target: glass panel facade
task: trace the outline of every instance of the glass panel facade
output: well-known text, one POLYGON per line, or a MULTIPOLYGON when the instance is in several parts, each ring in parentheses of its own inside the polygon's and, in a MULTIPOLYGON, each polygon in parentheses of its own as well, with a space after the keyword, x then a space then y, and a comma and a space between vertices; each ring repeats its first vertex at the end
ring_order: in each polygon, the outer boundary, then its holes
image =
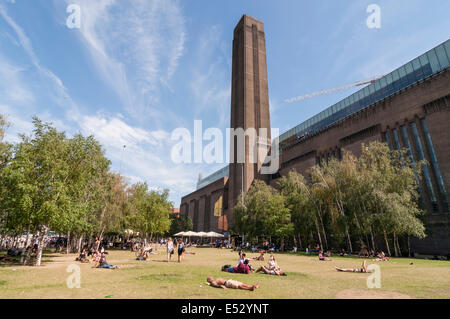
POLYGON ((424 131, 426 143, 429 151, 432 164, 437 180, 437 182, 441 196, 443 200, 447 210, 449 210, 448 202, 447 197, 446 190, 443 178, 439 168, 438 161, 436 155, 431 138, 431 136, 427 126, 426 120, 422 118, 421 123, 424 131))
MULTIPOLYGON (((428 167, 425 165, 422 166, 423 173, 425 180, 426 185, 429 192, 431 201, 434 207, 436 204, 437 206, 435 194, 433 189, 431 179, 428 171, 428 167)), ((423 149, 419 135, 417 127, 415 123, 411 123, 411 127, 413 132, 415 144, 416 144, 419 160, 425 160, 424 152, 423 149)))
POLYGON ((436 53, 441 67, 444 68, 449 66, 450 65, 449 61, 449 57, 447 55, 444 47, 442 46, 440 46, 436 48, 436 53))
POLYGON ((412 152, 407 129, 405 125, 404 124, 401 128, 404 144, 411 162, 414 166, 415 162, 414 156, 412 152))
POLYGON ((440 70, 440 65, 438 60, 434 49, 427 52, 427 55, 430 62, 431 66, 433 72, 436 72, 440 70))
POLYGON ((395 129, 393 130, 392 130, 394 138, 395 148, 398 150, 402 149, 401 148, 398 135, 397 132, 397 130, 395 129))
POLYGON ((384 135, 384 137, 389 149, 392 150, 392 146, 391 143, 389 136, 387 132, 385 132, 384 135))
MULTIPOLYGON (((396 129, 393 129, 392 131, 394 139, 395 149, 397 150, 401 150, 401 147, 398 134, 396 129)), ((402 164, 402 166, 404 166, 404 162, 403 162, 401 154, 399 154, 399 159, 402 164)))
POLYGON ((427 77, 440 71, 449 66, 450 62, 450 39, 397 69, 334 105, 335 107, 331 106, 326 110, 297 126, 295 130, 291 130, 280 136, 280 142, 296 134, 301 136, 304 132, 314 133, 323 129, 341 119, 393 94, 427 77))
POLYGON ((213 182, 218 180, 224 177, 228 177, 229 175, 229 167, 227 164, 227 166, 202 179, 198 182, 197 187, 197 189, 200 189, 208 185, 213 182))
MULTIPOLYGON (((404 124, 401 128, 402 135, 405 147, 407 150, 408 155, 411 163, 411 165, 414 169, 415 165, 415 162, 414 155, 412 151, 411 144, 409 139, 409 135, 407 129, 407 128, 404 124)), ((421 196, 420 201, 423 206, 423 200, 422 198, 423 194, 421 194, 420 182, 418 177, 416 173, 415 177, 418 187, 418 191, 421 196)))

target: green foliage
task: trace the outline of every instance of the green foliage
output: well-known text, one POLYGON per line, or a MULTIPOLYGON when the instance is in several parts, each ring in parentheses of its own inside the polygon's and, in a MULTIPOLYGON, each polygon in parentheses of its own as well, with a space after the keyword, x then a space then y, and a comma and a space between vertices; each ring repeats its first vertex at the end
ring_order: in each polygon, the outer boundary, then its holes
POLYGON ((185 231, 189 231, 193 230, 193 224, 191 218, 187 216, 181 216, 177 217, 171 216, 172 222, 171 220, 171 225, 169 231, 169 235, 173 235, 180 232, 185 231))
POLYGON ((305 177, 293 170, 279 180, 279 191, 260 181, 255 181, 245 197, 244 205, 238 204, 234 209, 235 230, 240 233, 252 237, 264 235, 289 236, 293 234, 309 243, 317 237, 322 249, 330 249, 331 243, 340 245, 346 240, 349 251, 353 250, 352 242, 356 239, 364 246, 374 245, 374 235, 383 236, 389 246, 387 237, 393 235, 395 247, 398 236, 413 236, 419 238, 425 237, 425 228, 420 218, 423 212, 418 205, 418 184, 421 168, 426 162, 420 162, 415 165, 411 163, 406 150, 390 151, 385 143, 374 142, 367 145, 362 144, 362 155, 358 158, 345 151, 342 160, 333 159, 311 168, 305 177))
POLYGON ((234 210, 234 222, 236 231, 251 237, 266 235, 273 235, 283 237, 290 236, 293 232, 293 225, 291 221, 291 214, 289 209, 285 205, 285 200, 284 196, 280 194, 273 188, 264 183, 263 181, 256 180, 245 196, 244 206, 238 204, 234 210))
POLYGON ((170 214, 173 208, 173 204, 168 199, 168 190, 159 191, 149 190, 147 183, 137 183, 130 188, 130 199, 131 212, 129 218, 129 223, 133 230, 140 233, 145 238, 150 237, 155 234, 162 234, 168 231, 171 223, 170 214))
POLYGON ((78 238, 96 235, 100 237, 107 233, 122 234, 131 224, 144 234, 158 234, 167 231, 170 226, 169 213, 173 205, 168 200, 168 191, 157 192, 148 190, 147 184, 137 184, 130 187, 123 177, 110 171, 110 162, 105 156, 101 145, 91 136, 85 137, 80 134, 68 139, 64 132, 58 132, 50 123, 44 123, 36 117, 33 118, 34 129, 31 136, 20 135, 20 141, 13 145, 3 143, 4 129, 8 123, 0 115, 0 231, 17 234, 25 232, 35 234, 40 232, 40 243, 49 230, 59 233, 69 234, 78 238))

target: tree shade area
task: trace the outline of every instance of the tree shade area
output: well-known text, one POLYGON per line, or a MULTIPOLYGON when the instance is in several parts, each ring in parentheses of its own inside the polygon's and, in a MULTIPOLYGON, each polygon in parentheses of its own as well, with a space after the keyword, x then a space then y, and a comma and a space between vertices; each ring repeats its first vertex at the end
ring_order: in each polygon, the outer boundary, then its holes
POLYGON ((360 248, 378 251, 382 242, 388 254, 398 256, 404 253, 411 254, 409 247, 410 237, 423 238, 427 235, 422 219, 424 213, 419 207, 418 178, 421 174, 421 168, 427 163, 411 163, 406 150, 390 151, 385 143, 373 142, 368 145, 362 145, 362 155, 358 158, 346 151, 341 161, 333 159, 310 168, 305 177, 293 170, 279 180, 277 188, 272 187, 261 181, 255 181, 245 196, 244 205, 240 204, 234 208, 235 231, 242 233, 253 240, 263 237, 274 236, 280 239, 280 245, 283 250, 285 240, 292 240, 298 248, 303 249, 309 245, 319 243, 321 250, 345 250, 349 252, 355 251, 355 243, 360 248), (407 250, 402 252, 401 246, 405 246, 407 250), (406 244, 400 246, 400 241, 406 244))

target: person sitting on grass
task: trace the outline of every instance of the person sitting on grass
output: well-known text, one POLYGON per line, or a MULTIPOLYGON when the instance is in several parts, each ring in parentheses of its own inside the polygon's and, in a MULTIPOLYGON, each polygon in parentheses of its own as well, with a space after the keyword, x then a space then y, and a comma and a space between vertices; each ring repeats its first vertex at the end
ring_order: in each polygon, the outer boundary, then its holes
POLYGON ((215 279, 213 277, 209 277, 208 276, 207 281, 212 287, 225 289, 230 288, 235 289, 239 289, 244 290, 253 291, 258 288, 259 288, 259 284, 251 285, 246 284, 230 279, 219 278, 215 279))
POLYGON ((264 251, 260 251, 260 255, 258 257, 254 257, 251 259, 259 261, 264 261, 264 251))
POLYGON ((239 263, 239 265, 235 267, 233 267, 233 273, 238 273, 249 274, 251 270, 248 259, 245 259, 243 263, 239 263))
POLYGON ((331 261, 333 260, 329 258, 324 256, 323 253, 323 251, 320 251, 318 257, 320 261, 331 261))
POLYGON ((92 268, 97 268, 114 269, 119 269, 119 267, 114 265, 110 264, 107 263, 105 254, 103 253, 101 253, 101 256, 99 261, 95 263, 94 267, 92 268))
POLYGON ((88 258, 87 257, 87 253, 85 248, 80 252, 79 256, 76 259, 76 261, 79 261, 84 263, 88 263, 90 262, 88 258))
POLYGON ((243 250, 240 250, 239 253, 239 257, 238 261, 237 266, 245 261, 246 258, 246 254, 241 251, 243 250))
POLYGON ((340 253, 339 252, 339 256, 347 256, 347 252, 346 254, 345 249, 342 249, 340 253))
POLYGON ((262 266, 258 268, 255 272, 263 272, 266 274, 282 276, 286 276, 286 273, 283 272, 276 262, 274 257, 275 256, 271 255, 268 263, 268 267, 262 266))
POLYGON ((362 264, 361 268, 350 268, 348 269, 335 267, 337 271, 342 272, 350 272, 367 273, 371 273, 372 271, 373 270, 368 270, 366 266, 366 261, 364 260, 362 264))
POLYGON ((387 261, 389 260, 389 256, 388 258, 382 250, 377 256, 377 258, 373 260, 376 261, 387 261))
POLYGON ((141 249, 139 255, 136 259, 141 261, 145 261, 145 260, 149 259, 149 255, 152 254, 152 250, 151 244, 147 244, 146 246, 141 249))
POLYGON ((279 268, 277 268, 270 270, 267 267, 263 266, 262 266, 255 271, 256 272, 261 272, 261 271, 265 273, 265 274, 272 275, 282 276, 286 276, 288 275, 279 268))

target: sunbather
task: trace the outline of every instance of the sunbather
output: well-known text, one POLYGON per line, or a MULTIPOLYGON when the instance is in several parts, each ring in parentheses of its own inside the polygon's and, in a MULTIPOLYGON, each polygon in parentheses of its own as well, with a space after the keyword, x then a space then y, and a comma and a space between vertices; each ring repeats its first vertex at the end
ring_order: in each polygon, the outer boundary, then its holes
POLYGON ((352 268, 348 269, 335 267, 337 271, 344 272, 352 272, 367 273, 371 273, 372 271, 373 270, 368 270, 366 266, 366 261, 364 260, 362 264, 361 268, 352 268))
POLYGON ((213 287, 225 289, 229 288, 236 289, 247 290, 252 291, 258 288, 260 284, 252 285, 244 284, 244 283, 230 279, 219 278, 215 279, 212 277, 207 277, 207 282, 213 287))

